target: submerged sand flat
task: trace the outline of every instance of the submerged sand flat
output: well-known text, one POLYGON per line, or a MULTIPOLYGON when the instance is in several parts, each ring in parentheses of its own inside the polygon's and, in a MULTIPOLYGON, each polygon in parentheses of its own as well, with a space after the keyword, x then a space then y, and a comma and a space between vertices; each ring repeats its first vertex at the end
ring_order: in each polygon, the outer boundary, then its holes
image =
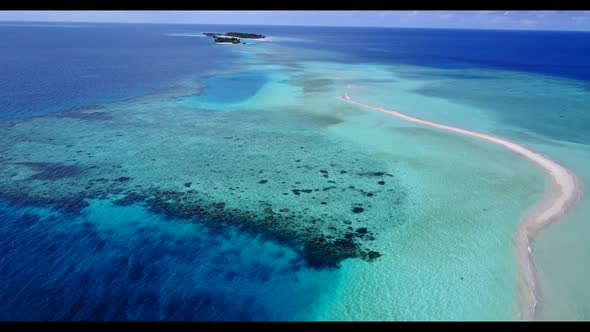
POLYGON ((399 112, 353 100, 347 91, 344 97, 339 95, 339 99, 349 103, 381 112, 394 116, 403 120, 487 141, 505 148, 524 157, 542 169, 548 178, 551 185, 543 202, 537 206, 535 210, 525 217, 517 229, 515 236, 515 243, 522 271, 521 300, 521 319, 532 320, 535 316, 538 298, 537 291, 537 278, 532 257, 531 243, 538 231, 545 227, 551 222, 556 220, 568 211, 581 195, 581 184, 574 173, 570 170, 547 157, 522 145, 497 137, 455 127, 440 124, 416 118, 399 112))

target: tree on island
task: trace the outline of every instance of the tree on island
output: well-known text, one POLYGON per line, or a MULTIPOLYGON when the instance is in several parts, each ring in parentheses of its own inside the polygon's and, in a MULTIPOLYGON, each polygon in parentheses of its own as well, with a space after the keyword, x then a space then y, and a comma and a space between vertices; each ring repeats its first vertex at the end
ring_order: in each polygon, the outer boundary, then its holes
POLYGON ((261 39, 266 38, 266 36, 259 34, 244 33, 236 32, 229 32, 224 34, 227 36, 228 36, 240 38, 257 39, 261 39))
POLYGON ((262 39, 266 38, 266 36, 258 34, 245 33, 235 32, 229 32, 224 34, 207 32, 202 34, 206 36, 214 38, 214 43, 225 43, 240 44, 241 42, 239 38, 254 39, 262 39))
POLYGON ((235 38, 216 37, 215 36, 214 42, 217 43, 226 43, 239 44, 241 39, 235 38))

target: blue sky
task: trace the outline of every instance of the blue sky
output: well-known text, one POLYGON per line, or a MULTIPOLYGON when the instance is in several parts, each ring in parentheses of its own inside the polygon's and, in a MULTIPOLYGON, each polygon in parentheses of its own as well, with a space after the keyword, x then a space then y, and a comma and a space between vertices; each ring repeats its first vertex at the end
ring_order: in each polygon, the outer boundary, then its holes
POLYGON ((553 30, 575 30, 590 31, 590 11, 0 11, 0 21, 40 21, 85 22, 172 23, 219 24, 227 23, 240 24, 293 25, 358 26, 445 28, 500 29, 553 30))

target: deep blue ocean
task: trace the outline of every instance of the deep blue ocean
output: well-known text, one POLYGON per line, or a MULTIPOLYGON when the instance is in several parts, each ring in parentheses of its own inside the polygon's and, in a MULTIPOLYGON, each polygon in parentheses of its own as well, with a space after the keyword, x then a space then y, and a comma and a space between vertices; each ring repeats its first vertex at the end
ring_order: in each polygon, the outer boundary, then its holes
MULTIPOLYGON (((0 202, 0 320, 287 320, 302 307, 310 304, 321 291, 302 282, 293 287, 283 276, 301 268, 298 259, 288 250, 227 231, 202 230, 198 236, 177 238, 161 230, 142 224, 148 215, 136 214, 137 222, 131 224, 120 237, 106 238, 99 236, 95 225, 84 221, 85 215, 37 213, 27 207, 0 202), (265 298, 265 292, 278 288, 290 289, 282 299, 265 298), (227 242, 250 242, 250 249, 241 252, 227 247, 227 242), (269 311, 275 301, 283 306, 275 312, 269 311)), ((43 26, 2 23, 0 27, 0 121, 23 118, 123 100, 172 87, 181 78, 197 79, 207 71, 230 65, 238 57, 222 47, 214 47, 206 38, 179 38, 168 34, 192 31, 212 31, 245 30, 275 36, 292 38, 283 42, 301 48, 333 50, 344 54, 339 60, 354 63, 396 63, 451 69, 485 67, 538 73, 590 82, 590 33, 574 32, 550 32, 358 28, 206 26, 129 24, 76 24, 81 27, 43 26)), ((107 207, 103 207, 104 216, 117 214, 107 207)), ((214 85, 216 78, 209 78, 207 82, 214 85)), ((236 87, 244 86, 237 80, 236 87)))
MULTIPOLYGON (((196 76, 205 69, 215 68, 228 63, 235 56, 200 39, 189 41, 185 38, 174 38, 166 34, 195 30, 195 26, 185 25, 111 24, 78 24, 85 27, 66 27, 20 26, 3 23, 0 28, 0 118, 23 117, 129 98, 160 89, 173 82, 180 76, 196 76)), ((298 47, 326 49, 340 51, 347 55, 350 62, 405 63, 415 65, 448 68, 464 68, 470 66, 480 66, 533 72, 590 81, 590 67, 587 60, 590 55, 590 33, 582 32, 459 30, 431 29, 353 28, 257 26, 251 27, 229 26, 197 26, 198 30, 213 31, 235 29, 253 29, 264 34, 302 39, 284 42, 298 47)))
POLYGON ((290 27, 256 27, 257 31, 289 37, 307 39, 300 41, 289 41, 288 43, 302 47, 336 50, 349 55, 352 62, 402 63, 423 66, 446 68, 463 68, 471 66, 497 68, 533 72, 590 81, 590 67, 587 60, 590 53, 590 32, 484 30, 428 29, 394 28, 290 27))
POLYGON ((0 98, 1 118, 24 117, 130 98, 164 88, 184 75, 195 77, 205 69, 217 67, 220 62, 231 60, 231 54, 222 49, 211 47, 208 43, 189 42, 185 39, 172 37, 165 34, 178 30, 165 26, 141 25, 86 25, 89 27, 20 27, 0 25, 0 78, 0 98))

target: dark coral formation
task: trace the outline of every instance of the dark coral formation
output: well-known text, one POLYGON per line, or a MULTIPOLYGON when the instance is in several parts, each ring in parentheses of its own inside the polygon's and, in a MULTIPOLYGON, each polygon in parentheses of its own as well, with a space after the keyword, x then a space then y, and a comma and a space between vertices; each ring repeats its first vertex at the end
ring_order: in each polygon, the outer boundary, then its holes
MULTIPOLYGON (((228 209, 224 202, 210 202, 198 196, 196 190, 180 191, 152 188, 146 191, 127 191, 123 197, 112 201, 116 204, 124 206, 137 203, 145 203, 152 212, 163 214, 175 218, 183 218, 207 222, 211 227, 222 227, 229 222, 247 231, 263 235, 287 245, 299 252, 306 263, 313 268, 336 268, 342 260, 350 258, 361 258, 370 262, 382 255, 378 252, 365 249, 360 240, 374 240, 374 235, 365 227, 343 231, 333 227, 329 228, 329 233, 322 232, 320 228, 307 226, 297 227, 296 221, 303 216, 285 207, 275 208, 266 204, 262 214, 234 209, 228 209)), ((2 194, 3 198, 31 204, 51 204, 60 209, 70 212, 78 212, 89 204, 84 199, 91 198, 106 198, 109 193, 122 191, 114 187, 130 180, 130 177, 119 177, 114 179, 96 178, 89 180, 87 190, 72 197, 49 199, 25 196, 13 196, 2 194), (106 185, 108 189, 91 189, 98 184, 106 185)), ((24 163, 24 165, 43 170, 65 167, 48 163, 24 163)), ((292 189, 295 195, 313 193, 313 189, 292 189)), ((359 206, 352 206, 352 214, 362 213, 365 209, 359 206)), ((353 224, 349 219, 342 222, 348 225, 353 224)), ((183 187, 191 187, 191 182, 186 182, 183 187)), ((320 218, 311 217, 316 221, 322 222, 320 218)), ((329 204, 325 201, 319 202, 323 205, 329 204)), ((80 172, 70 170, 74 175, 80 172)))
POLYGON ((314 191, 311 189, 292 189, 293 194, 297 196, 298 196, 302 193, 311 193, 314 191))
POLYGON ((335 234, 325 235, 316 227, 307 227, 301 230, 294 226, 293 221, 299 217, 296 213, 290 213, 289 208, 280 208, 277 213, 269 206, 265 207, 262 215, 247 211, 231 210, 225 209, 225 204, 220 202, 207 205, 203 200, 193 199, 182 192, 161 191, 153 190, 150 196, 145 198, 148 205, 152 207, 152 211, 162 213, 175 218, 196 218, 200 220, 207 220, 215 227, 221 227, 229 221, 246 231, 252 231, 269 237, 293 248, 300 253, 308 265, 314 268, 338 267, 340 262, 345 259, 358 257, 369 260, 377 257, 371 258, 371 251, 364 250, 355 238, 362 238, 370 233, 367 228, 362 228, 355 233, 340 233, 333 229, 335 234), (329 240, 336 237, 336 240, 329 240))
POLYGON ((144 201, 144 197, 140 195, 133 193, 129 193, 123 198, 115 200, 114 202, 116 205, 125 206, 131 205, 137 203, 142 202, 144 201))
POLYGON ((71 110, 66 112, 53 114, 49 116, 61 118, 70 118, 87 121, 105 121, 112 120, 112 116, 107 112, 95 111, 86 111, 89 110, 94 110, 98 107, 94 106, 96 107, 91 107, 79 108, 71 110))
MULTIPOLYGON (((279 130, 268 130, 271 126, 266 123, 263 134, 253 125, 261 121, 254 112, 241 112, 243 127, 234 128, 237 122, 227 121, 222 112, 214 113, 188 111, 190 122, 182 117, 182 109, 175 109, 164 117, 165 108, 156 107, 157 112, 133 104, 133 111, 120 112, 77 110, 61 116, 0 124, 0 168, 6 176, 0 178, 0 197, 27 204, 49 205, 73 213, 85 212, 89 199, 108 199, 117 205, 142 204, 153 212, 198 223, 205 223, 213 228, 231 225, 278 242, 297 251, 305 263, 316 268, 337 267, 341 261, 350 258, 358 258, 370 261, 379 257, 373 241, 378 235, 373 219, 385 218, 380 208, 385 204, 402 204, 403 194, 396 186, 394 176, 379 168, 374 169, 374 162, 362 154, 350 154, 351 150, 335 148, 318 138, 315 131, 296 131, 290 136, 279 130), (163 143, 144 139, 164 130, 171 131, 164 136, 167 147, 162 148, 163 143), (80 128, 75 131, 57 131, 44 128, 57 128, 64 123, 80 128), (214 117, 216 127, 210 128, 211 120, 201 121, 200 116, 214 117), (12 143, 22 139, 24 147, 17 150, 12 143), (381 186, 376 182, 384 177, 393 177, 381 186), (128 112, 144 112, 137 118, 130 116, 128 112), (189 137, 191 145, 181 145, 189 137), (298 137, 296 142, 289 136, 298 137)), ((264 122, 273 119, 264 113, 264 122)), ((399 218, 390 213, 389 218, 399 218)))
POLYGON ((363 172, 358 174, 361 176, 372 177, 382 177, 384 176, 393 177, 393 175, 385 172, 363 172))
POLYGON ((353 207, 352 210, 353 213, 358 214, 363 212, 364 210, 364 208, 360 207, 353 207))
POLYGON ((36 197, 28 195, 26 192, 0 192, 0 199, 12 202, 16 204, 24 204, 34 206, 51 206, 58 210, 68 213, 80 213, 81 210, 89 205, 86 200, 88 197, 85 192, 77 193, 72 194, 68 199, 47 197, 36 197))
POLYGON ((37 173, 29 177, 29 179, 49 180, 53 180, 58 179, 69 177, 74 177, 79 175, 83 172, 83 168, 79 166, 75 165, 66 165, 58 163, 42 162, 21 162, 13 164, 19 165, 23 165, 29 167, 37 173))

